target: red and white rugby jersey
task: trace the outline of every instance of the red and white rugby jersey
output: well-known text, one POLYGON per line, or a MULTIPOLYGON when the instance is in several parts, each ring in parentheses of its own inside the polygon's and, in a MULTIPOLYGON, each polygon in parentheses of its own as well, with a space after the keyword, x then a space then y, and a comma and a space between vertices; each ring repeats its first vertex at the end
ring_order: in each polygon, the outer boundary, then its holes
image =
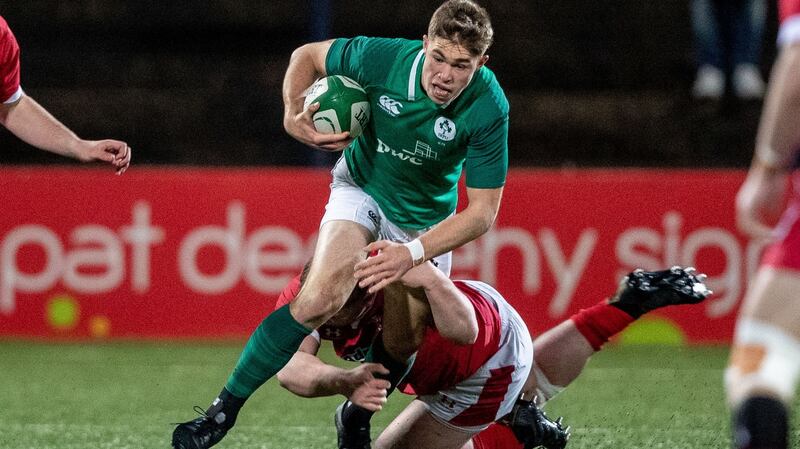
POLYGON ((778 44, 783 45, 800 42, 800 0, 780 0, 779 10, 781 25, 778 37, 778 44))
MULTIPOLYGON (((428 328, 411 370, 404 382, 403 391, 410 394, 431 394, 455 385, 474 374, 482 365, 498 351, 501 338, 501 318, 496 305, 491 298, 487 298, 469 284, 473 281, 454 281, 457 288, 463 292, 474 307, 478 323, 479 333, 475 343, 471 345, 457 345, 442 337, 435 328, 428 328)), ((357 322, 346 326, 323 325, 315 331, 317 338, 331 341, 338 356, 350 361, 362 361, 374 338, 380 335, 382 328, 383 304, 383 295, 379 293, 374 301, 357 322)), ((286 287, 277 300, 276 309, 292 302, 301 288, 298 275, 286 287)))
POLYGON ((449 388, 470 377, 498 351, 501 341, 501 317, 495 302, 470 285, 471 281, 454 281, 456 287, 464 293, 475 309, 479 332, 476 342, 471 345, 457 345, 444 338, 434 329, 428 327, 425 337, 409 374, 404 383, 412 388, 404 388, 404 392, 420 395, 433 394, 440 390, 449 388))
POLYGON ((0 102, 7 103, 11 103, 17 101, 22 94, 20 83, 20 61, 19 63, 20 50, 16 39, 4 18, 0 15, 0 102))
MULTIPOLYGON (((376 336, 380 335, 382 328, 383 304, 383 295, 379 292, 357 321, 346 326, 338 326, 323 324, 311 334, 320 340, 328 340, 332 342, 336 354, 343 359, 351 361, 363 361, 369 348, 376 336)), ((276 303, 276 309, 292 302, 300 291, 300 275, 291 280, 279 297, 276 303)))

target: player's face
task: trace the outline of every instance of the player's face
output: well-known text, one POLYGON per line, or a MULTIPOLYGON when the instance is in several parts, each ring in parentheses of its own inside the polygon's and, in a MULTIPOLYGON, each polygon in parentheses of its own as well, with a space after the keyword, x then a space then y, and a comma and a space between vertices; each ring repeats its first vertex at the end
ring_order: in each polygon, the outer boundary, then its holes
POLYGON ((467 49, 452 41, 442 38, 430 38, 423 36, 423 44, 426 57, 422 69, 422 87, 433 102, 440 105, 448 104, 460 94, 467 86, 475 73, 488 59, 488 55, 472 56, 467 49))

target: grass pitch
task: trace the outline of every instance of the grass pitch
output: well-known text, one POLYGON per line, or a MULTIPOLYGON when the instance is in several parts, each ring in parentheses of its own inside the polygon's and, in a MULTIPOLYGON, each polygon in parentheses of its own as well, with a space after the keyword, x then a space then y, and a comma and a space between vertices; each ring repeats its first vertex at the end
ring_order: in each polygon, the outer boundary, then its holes
MULTIPOLYGON (((193 404, 205 408, 221 388, 238 357, 243 344, 126 343, 100 344, 42 344, 23 342, 0 342, 0 449, 85 449, 168 448, 173 423, 194 418, 193 404)), ((722 375, 727 355, 727 348, 686 348, 666 346, 611 346, 595 356, 579 379, 545 408, 551 417, 562 415, 574 430, 569 449, 730 448, 728 416, 723 400, 722 375)), ((335 448, 332 413, 341 398, 299 399, 280 388, 274 380, 261 388, 245 406, 233 431, 217 446, 221 449, 248 448, 266 449, 335 448)), ((373 436, 411 399, 395 393, 388 407, 373 420, 373 436)), ((334 361, 331 349, 324 347, 323 358, 334 361)), ((800 441, 800 432, 794 431, 793 442, 800 441)), ((796 415, 793 429, 800 429, 796 415)))

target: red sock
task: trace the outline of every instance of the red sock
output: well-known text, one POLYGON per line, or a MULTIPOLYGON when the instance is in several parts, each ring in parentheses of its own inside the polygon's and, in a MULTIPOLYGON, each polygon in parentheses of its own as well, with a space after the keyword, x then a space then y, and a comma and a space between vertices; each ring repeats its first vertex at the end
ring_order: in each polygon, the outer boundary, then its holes
POLYGON ((600 303, 587 309, 583 309, 571 317, 576 326, 579 331, 591 345, 596 352, 613 336, 623 330, 636 319, 625 312, 616 307, 609 305, 605 300, 600 303))
POLYGON ((523 449, 524 446, 517 440, 510 428, 505 425, 493 423, 489 427, 472 438, 474 449, 523 449))

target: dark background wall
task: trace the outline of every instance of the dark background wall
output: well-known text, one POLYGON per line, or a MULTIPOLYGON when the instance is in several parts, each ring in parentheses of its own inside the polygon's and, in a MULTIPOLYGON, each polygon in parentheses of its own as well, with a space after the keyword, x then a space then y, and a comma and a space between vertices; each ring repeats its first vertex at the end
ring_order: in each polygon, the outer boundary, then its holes
MULTIPOLYGON (((292 49, 311 39, 313 11, 322 3, 305 0, 298 1, 0 0, 0 11, 14 31, 22 48, 22 85, 28 93, 84 138, 115 138, 127 140, 134 149, 134 164, 245 165, 303 165, 320 160, 320 154, 293 141, 282 129, 281 80, 292 49)), ((520 166, 674 166, 743 167, 749 162, 760 106, 760 102, 696 102, 688 95, 693 75, 692 47, 687 0, 645 2, 638 0, 484 1, 496 29, 496 44, 491 48, 489 65, 497 74, 511 102, 511 163, 520 166)), ((419 38, 439 1, 331 0, 331 36, 371 35, 419 38)), ((0 163, 64 163, 64 159, 30 148, 0 128, 0 163)), ((771 2, 763 66, 766 75, 774 56, 775 12, 771 2)))

